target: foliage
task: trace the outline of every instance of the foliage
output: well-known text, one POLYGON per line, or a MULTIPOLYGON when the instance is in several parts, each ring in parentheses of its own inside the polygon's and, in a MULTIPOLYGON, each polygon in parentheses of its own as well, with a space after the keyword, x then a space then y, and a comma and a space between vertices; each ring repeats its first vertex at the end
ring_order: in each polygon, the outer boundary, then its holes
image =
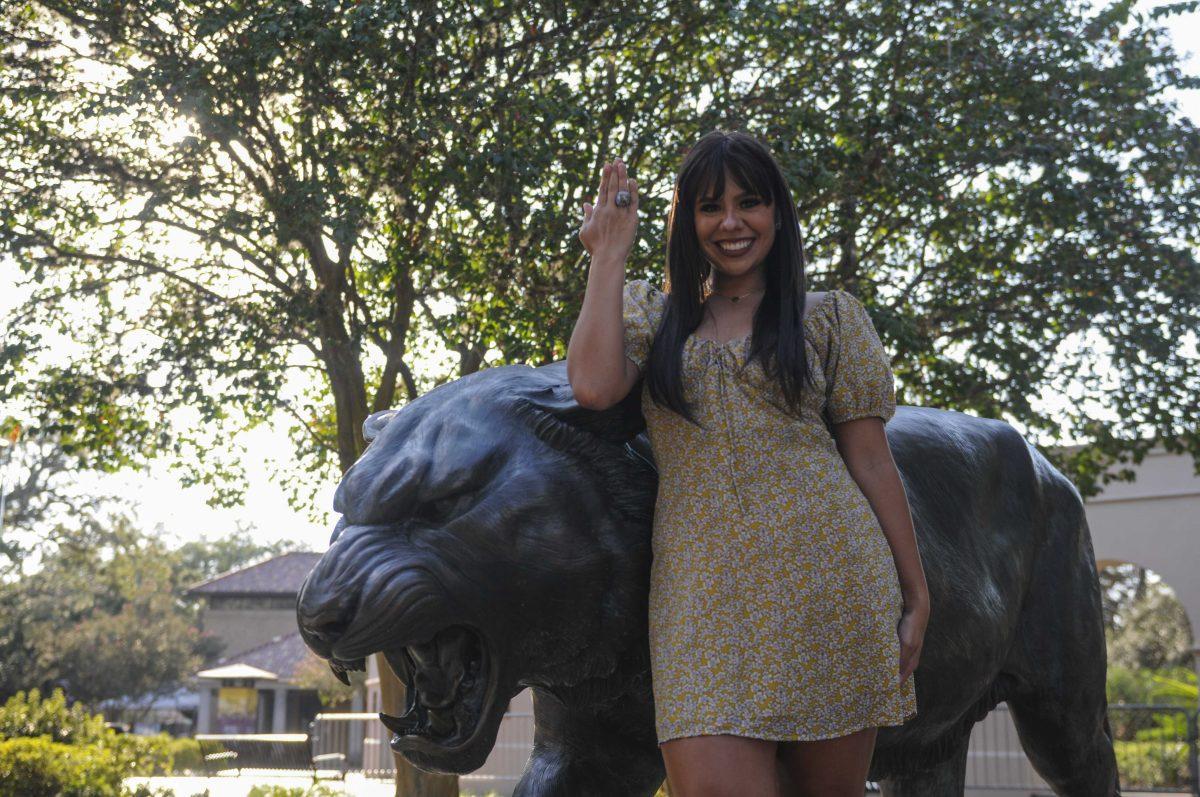
POLYGON ((171 772, 181 774, 204 774, 204 767, 203 754, 197 741, 190 737, 165 737, 164 742, 170 754, 171 772))
POLYGON ((277 785, 258 785, 251 787, 246 797, 335 797, 341 793, 321 784, 314 784, 308 787, 288 787, 277 785))
POLYGON ((26 689, 52 685, 64 686, 72 699, 94 703, 111 698, 149 698, 168 692, 218 654, 218 641, 197 631, 198 608, 194 600, 186 598, 184 591, 210 576, 299 546, 292 541, 258 542, 246 527, 225 538, 193 540, 175 549, 137 529, 127 517, 112 514, 106 518, 88 518, 78 526, 57 530, 58 543, 44 551, 40 570, 0 583, 0 699, 26 689))
POLYGON ((105 746, 116 759, 123 762, 127 775, 146 776, 168 775, 176 771, 176 764, 174 760, 175 740, 166 734, 144 735, 114 732, 107 738, 105 746))
POLYGON ((1118 741, 1113 745, 1123 786, 1128 789, 1175 786, 1184 787, 1188 784, 1187 742, 1176 742, 1118 741))
MULTIPOLYGON (((1076 435, 1088 445, 1056 456, 1088 495, 1114 461, 1139 460, 1153 442, 1200 455, 1199 421, 1187 403, 1200 386, 1186 343, 1200 319, 1195 245, 1200 217, 1200 133, 1175 115, 1169 90, 1193 87, 1157 22, 1123 1, 1095 7, 1075 0, 983 0, 918 7, 895 0, 851 6, 831 1, 766 6, 722 3, 473 2, 450 9, 399 3, 171 0, 148 5, 112 0, 31 0, 9 6, 0 19, 0 63, 9 106, 0 123, 0 251, 11 255, 33 295, 9 318, 0 355, 0 396, 19 405, 33 426, 61 435, 64 452, 95 468, 135 466, 164 451, 226 504, 241 492, 237 454, 225 456, 227 437, 278 412, 292 419, 300 472, 329 479, 362 451, 362 418, 485 365, 561 359, 586 284, 585 257, 573 234, 602 160, 620 153, 645 189, 645 234, 629 265, 635 275, 658 269, 669 184, 684 147, 713 126, 741 127, 768 140, 784 164, 805 223, 813 288, 843 287, 864 299, 895 358, 901 401, 1013 419, 1042 443, 1076 435), (1075 379, 1093 400, 1042 409, 1032 397, 1065 391, 1075 379), (48 355, 62 336, 79 352, 68 366, 48 355), (1056 363, 1058 350, 1091 335, 1098 341, 1056 363), (1110 359, 1116 383, 1102 385, 1094 371, 1110 359), (174 422, 183 406, 198 412, 195 422, 174 422)), ((312 481, 296 478, 293 500, 307 505, 312 481)))
POLYGON ((123 787, 122 782, 126 777, 163 774, 172 771, 169 756, 164 760, 160 754, 164 747, 156 740, 108 732, 107 738, 90 743, 68 744, 54 741, 48 736, 17 738, 0 740, 0 797, 155 797, 169 797, 170 791, 152 790, 143 786, 132 790, 123 787))
POLYGON ((41 738, 22 738, 0 741, 0 797, 118 797, 121 793, 121 781, 128 773, 120 760, 111 756, 107 749, 94 745, 68 745, 41 738))
POLYGON ((60 689, 45 698, 37 689, 12 696, 0 709, 0 742, 21 739, 43 742, 54 746, 35 745, 11 748, 11 754, 23 769, 14 770, 13 778, 26 771, 33 784, 37 777, 57 778, 65 772, 79 770, 90 775, 89 762, 98 757, 110 761, 122 777, 166 775, 183 768, 198 769, 200 758, 198 743, 193 739, 174 739, 164 734, 149 736, 116 733, 105 726, 103 715, 91 715, 79 701, 69 706, 64 693, 60 689), (62 753, 58 748, 63 746, 70 746, 87 750, 82 753, 62 753))
POLYGON ((223 573, 248 565, 254 562, 294 551, 307 550, 303 543, 288 538, 263 543, 262 536, 253 526, 239 525, 235 531, 219 538, 192 540, 184 543, 174 550, 177 589, 185 589, 223 573))
POLYGON ((331 708, 344 706, 350 700, 355 689, 361 689, 366 677, 366 673, 359 671, 350 671, 346 673, 351 681, 350 685, 345 685, 334 676, 327 662, 308 652, 303 660, 299 663, 294 671, 292 681, 298 688, 316 689, 322 707, 331 708))
MULTIPOLYGON (((102 505, 116 505, 121 503, 115 496, 87 494, 77 488, 73 482, 74 461, 63 450, 56 435, 43 432, 26 433, 13 417, 0 416, 0 487, 4 493, 3 516, 0 520, 0 557, 7 559, 9 568, 17 568, 32 549, 55 541, 45 534, 47 521, 51 518, 69 513, 76 515, 96 513, 102 505)), ((0 558, 0 572, 4 569, 0 558)))
POLYGON ((1158 673, 1152 674, 1152 678, 1157 687, 1153 693, 1156 702, 1195 707, 1200 701, 1200 689, 1197 682, 1197 673, 1190 667, 1180 667, 1177 672, 1169 675, 1158 673))
MULTIPOLYGON (((1175 677, 1154 672, 1151 676, 1156 688, 1151 692, 1154 703, 1180 706, 1190 710, 1195 708, 1200 701, 1200 690, 1197 685, 1197 674, 1190 668, 1180 668, 1175 677)), ((1141 730, 1137 735, 1138 740, 1149 741, 1174 742, 1188 737, 1187 716, 1184 712, 1164 712, 1153 715, 1158 727, 1141 730)))
POLYGON ((1107 676, 1107 699, 1110 707, 1109 719, 1114 739, 1122 741, 1152 742, 1170 744, 1187 739, 1187 712, 1194 710, 1197 703, 1196 673, 1189 667, 1180 667, 1158 671, 1130 668, 1117 664, 1109 664, 1107 676), (1143 710, 1119 708, 1122 704, 1137 705, 1176 706, 1179 711, 1165 710, 1155 711, 1148 714, 1143 710))
POLYGON ((1197 704, 1196 693, 1196 674, 1188 665, 1160 670, 1148 670, 1109 662, 1107 674, 1107 699, 1110 704, 1148 704, 1169 705, 1191 708, 1197 704))
POLYGON ((1128 563, 1104 568, 1099 573, 1104 603, 1105 633, 1110 664, 1134 669, 1155 670, 1190 665, 1192 660, 1193 636, 1185 610, 1169 586, 1143 568, 1128 563))
POLYGON ((65 744, 94 744, 106 740, 112 733, 105 725, 104 717, 93 715, 79 702, 69 706, 61 688, 44 698, 38 688, 26 692, 19 692, 8 699, 0 709, 0 739, 47 737, 54 742, 65 744))
POLYGON ((44 557, 41 570, 0 586, 0 698, 24 689, 52 684, 62 685, 73 699, 94 702, 124 696, 150 697, 169 692, 216 650, 212 638, 201 636, 194 626, 194 611, 177 599, 175 561, 163 544, 137 531, 127 519, 118 516, 81 533, 62 533, 63 543, 44 557))

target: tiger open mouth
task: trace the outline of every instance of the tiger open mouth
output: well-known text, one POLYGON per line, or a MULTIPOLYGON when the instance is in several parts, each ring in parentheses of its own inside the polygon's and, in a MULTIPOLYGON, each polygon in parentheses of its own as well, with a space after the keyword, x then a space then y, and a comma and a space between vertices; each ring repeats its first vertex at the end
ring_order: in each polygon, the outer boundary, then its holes
POLYGON ((480 634, 465 626, 455 625, 442 629, 426 642, 383 651, 384 658, 405 686, 406 698, 404 713, 399 717, 380 712, 380 720, 394 734, 389 745, 397 752, 420 750, 450 752, 472 744, 480 730, 485 709, 495 697, 497 675, 480 634))

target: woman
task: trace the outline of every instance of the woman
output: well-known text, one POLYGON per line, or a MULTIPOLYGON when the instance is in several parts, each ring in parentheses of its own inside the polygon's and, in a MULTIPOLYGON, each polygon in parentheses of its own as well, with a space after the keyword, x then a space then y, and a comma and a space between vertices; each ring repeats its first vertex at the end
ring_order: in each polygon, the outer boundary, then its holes
POLYGON ((599 410, 622 400, 644 374, 642 405, 660 477, 654 520, 649 633, 656 726, 672 796, 780 794, 776 757, 799 795, 862 796, 878 726, 902 724, 917 713, 913 680, 929 615, 929 601, 907 501, 883 430, 895 407, 890 363, 863 305, 847 291, 805 292, 805 265, 796 212, 779 166, 765 146, 745 133, 714 131, 690 150, 677 177, 668 223, 666 292, 642 280, 625 281, 624 265, 637 231, 638 186, 620 160, 604 165, 596 203, 584 203, 580 238, 592 257, 587 289, 567 355, 569 381, 580 405, 599 410))

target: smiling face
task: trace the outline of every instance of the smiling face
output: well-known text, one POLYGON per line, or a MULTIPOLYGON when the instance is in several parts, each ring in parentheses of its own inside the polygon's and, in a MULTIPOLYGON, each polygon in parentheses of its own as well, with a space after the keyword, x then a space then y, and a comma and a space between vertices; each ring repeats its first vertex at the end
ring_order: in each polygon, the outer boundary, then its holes
POLYGON ((697 198, 694 208, 694 223, 701 251, 720 274, 713 274, 714 282, 740 277, 757 269, 770 251, 775 241, 775 210, 769 203, 770 198, 760 196, 738 184, 731 173, 726 169, 723 194, 719 197, 704 195, 697 198))

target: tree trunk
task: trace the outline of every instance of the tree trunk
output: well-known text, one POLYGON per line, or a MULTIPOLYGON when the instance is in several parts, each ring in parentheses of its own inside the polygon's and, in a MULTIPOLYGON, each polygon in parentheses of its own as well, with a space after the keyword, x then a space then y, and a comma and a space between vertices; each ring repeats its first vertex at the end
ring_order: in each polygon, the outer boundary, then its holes
MULTIPOLYGON (((396 797, 459 797, 458 777, 454 775, 438 775, 426 773, 416 768, 400 755, 393 753, 396 766, 395 793, 396 797)), ((406 695, 404 685, 391 669, 382 654, 375 654, 380 683, 382 710, 393 716, 400 716, 403 712, 406 695)))

